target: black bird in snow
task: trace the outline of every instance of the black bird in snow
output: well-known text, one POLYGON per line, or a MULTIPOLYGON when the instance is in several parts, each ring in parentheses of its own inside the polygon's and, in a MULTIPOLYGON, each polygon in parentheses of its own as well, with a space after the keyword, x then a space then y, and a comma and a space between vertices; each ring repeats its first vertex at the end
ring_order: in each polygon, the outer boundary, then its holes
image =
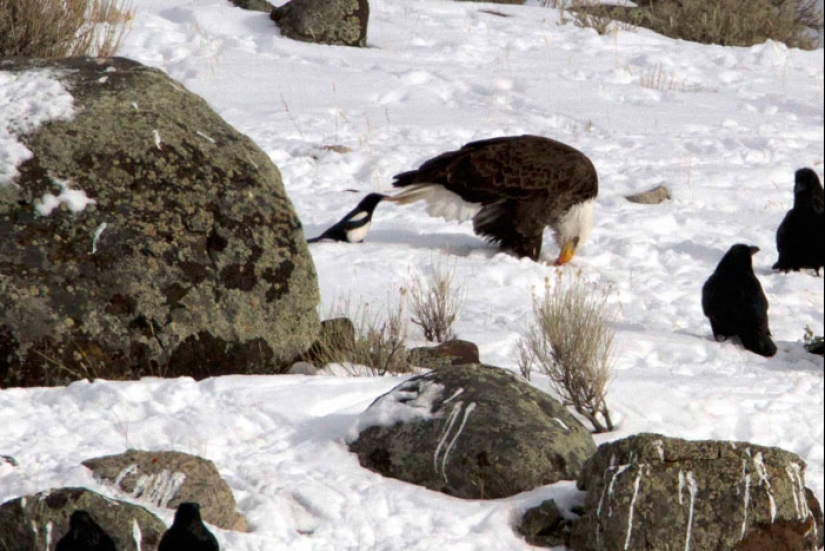
POLYGON ((201 519, 199 503, 185 502, 179 505, 175 515, 173 525, 165 532, 159 544, 158 551, 219 551, 219 545, 214 535, 206 528, 201 519))
POLYGON ((70 517, 70 526, 69 531, 58 541, 55 551, 116 551, 116 547, 110 536, 98 525, 87 511, 83 510, 75 510, 70 517))
POLYGON ((753 272, 752 256, 759 251, 759 247, 737 244, 730 248, 718 265, 715 271, 705 283, 702 290, 702 305, 704 313, 710 321, 713 334, 717 341, 726 340, 727 337, 738 336, 746 349, 763 356, 774 356, 778 350, 771 338, 768 316, 769 304, 761 285, 753 272))
POLYGON ((825 338, 822 336, 818 336, 813 338, 811 342, 805 345, 806 350, 811 353, 816 355, 825 356, 825 338))
POLYGON ((777 231, 776 240, 779 257, 773 268, 785 272, 803 269, 814 269, 818 275, 820 270, 825 264, 825 192, 817 174, 812 169, 804 168, 796 171, 794 191, 794 206, 786 215, 777 231))
POLYGON ((355 208, 346 215, 337 223, 325 231, 320 236, 308 240, 308 243, 313 243, 324 240, 330 240, 354 243, 359 243, 364 240, 369 230, 374 210, 379 203, 388 196, 376 193, 371 193, 364 198, 355 208))

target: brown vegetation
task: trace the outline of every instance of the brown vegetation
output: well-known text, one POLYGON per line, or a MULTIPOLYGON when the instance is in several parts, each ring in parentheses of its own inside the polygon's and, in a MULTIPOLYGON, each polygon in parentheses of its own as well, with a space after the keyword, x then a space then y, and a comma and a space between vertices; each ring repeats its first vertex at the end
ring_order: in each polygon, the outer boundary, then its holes
POLYGON ((106 57, 113 56, 117 51, 133 16, 130 6, 121 0, 14 0, 0 2, 0 58, 11 57, 58 58, 80 56, 93 56, 106 57))

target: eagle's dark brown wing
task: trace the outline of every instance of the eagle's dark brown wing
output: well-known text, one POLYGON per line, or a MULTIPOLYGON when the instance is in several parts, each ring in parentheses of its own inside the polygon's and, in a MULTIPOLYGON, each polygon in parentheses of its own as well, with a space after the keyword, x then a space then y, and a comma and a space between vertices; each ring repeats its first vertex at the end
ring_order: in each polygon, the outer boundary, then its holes
POLYGON ((537 201, 551 205, 554 216, 573 205, 595 197, 598 192, 598 177, 592 162, 581 152, 565 144, 548 138, 526 135, 515 137, 505 137, 469 143, 459 150, 445 153, 426 162, 417 169, 395 176, 394 187, 404 187, 417 184, 440 184, 466 201, 484 206, 507 199, 537 201))

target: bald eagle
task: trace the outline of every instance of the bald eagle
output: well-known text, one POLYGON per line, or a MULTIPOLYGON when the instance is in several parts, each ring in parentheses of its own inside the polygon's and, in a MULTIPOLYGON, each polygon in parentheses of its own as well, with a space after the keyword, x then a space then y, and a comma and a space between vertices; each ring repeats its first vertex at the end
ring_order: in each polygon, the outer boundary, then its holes
POLYGON ((447 152, 425 162, 418 169, 396 175, 393 185, 403 190, 389 200, 402 205, 424 199, 429 215, 460 221, 472 218, 475 233, 505 250, 537 261, 541 251, 544 228, 550 226, 560 250, 556 265, 568 263, 589 237, 593 223, 593 209, 598 190, 598 176, 592 162, 581 152, 565 144, 544 137, 525 135, 514 137, 503 137, 469 143, 456 151, 447 152))

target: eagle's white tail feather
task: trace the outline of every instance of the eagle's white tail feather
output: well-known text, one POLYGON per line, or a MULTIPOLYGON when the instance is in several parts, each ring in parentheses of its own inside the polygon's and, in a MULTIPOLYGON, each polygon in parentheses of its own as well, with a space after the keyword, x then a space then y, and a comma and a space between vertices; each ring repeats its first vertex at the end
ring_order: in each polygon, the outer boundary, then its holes
POLYGON ((406 205, 424 199, 429 193, 428 189, 432 187, 430 184, 418 184, 405 187, 401 192, 393 196, 391 196, 385 200, 402 205, 406 205))
POLYGON ((405 188, 402 192, 388 199, 398 204, 404 205, 419 201, 426 201, 426 211, 430 216, 442 218, 447 221, 457 221, 462 222, 472 219, 481 209, 481 205, 465 201, 458 195, 437 184, 416 184, 405 188))

